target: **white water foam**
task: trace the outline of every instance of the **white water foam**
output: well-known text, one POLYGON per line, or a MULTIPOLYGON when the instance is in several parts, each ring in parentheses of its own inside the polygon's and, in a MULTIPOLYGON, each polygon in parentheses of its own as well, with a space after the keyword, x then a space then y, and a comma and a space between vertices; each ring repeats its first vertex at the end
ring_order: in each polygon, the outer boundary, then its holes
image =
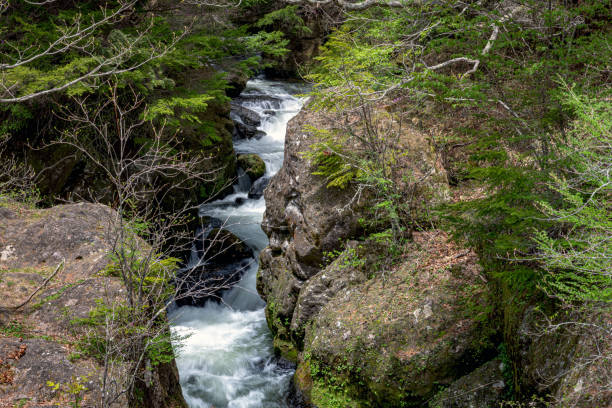
MULTIPOLYGON (((279 366, 273 356, 272 337, 266 323, 264 310, 265 304, 257 294, 255 288, 258 265, 253 262, 237 285, 224 295, 222 304, 210 302, 203 307, 186 306, 173 310, 169 315, 173 333, 186 337, 178 354, 177 361, 184 397, 191 408, 286 408, 286 397, 293 370, 279 366)), ((300 88, 287 84, 262 80, 251 80, 247 85, 244 95, 265 95, 273 98, 249 99, 245 106, 262 114, 264 118, 259 129, 266 133, 261 139, 235 140, 236 153, 256 153, 266 162, 266 176, 273 176, 282 167, 285 134, 288 121, 298 113, 305 101, 291 95, 300 92, 300 88)), ((248 199, 246 192, 238 192, 201 208, 201 214, 219 219, 225 223, 224 227, 232 232, 255 250, 256 256, 268 244, 267 237, 260 228, 266 203, 263 198, 256 200, 248 199)))

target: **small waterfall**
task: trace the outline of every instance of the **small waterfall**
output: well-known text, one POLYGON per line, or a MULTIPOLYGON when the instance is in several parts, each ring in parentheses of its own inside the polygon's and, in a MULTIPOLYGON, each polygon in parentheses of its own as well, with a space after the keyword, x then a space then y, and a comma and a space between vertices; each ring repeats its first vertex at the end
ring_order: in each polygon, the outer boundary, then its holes
MULTIPOLYGON (((174 334, 187 336, 177 360, 184 396, 191 408, 287 408, 286 398, 293 369, 282 364, 273 356, 272 337, 266 323, 264 310, 265 304, 256 291, 257 262, 253 261, 248 266, 239 283, 223 295, 223 303, 209 302, 203 307, 184 306, 173 310, 169 315, 174 334)), ((257 114, 261 118, 255 138, 234 140, 236 153, 256 153, 266 162, 266 177, 272 177, 282 166, 285 134, 288 121, 298 113, 305 101, 294 96, 302 90, 290 84, 260 80, 252 80, 235 103, 257 114)), ((264 198, 248 199, 250 180, 239 173, 238 183, 234 186, 234 193, 223 199, 201 206, 201 215, 223 221, 224 226, 254 250, 257 260, 260 251, 268 244, 267 237, 260 228, 265 206, 264 198)))

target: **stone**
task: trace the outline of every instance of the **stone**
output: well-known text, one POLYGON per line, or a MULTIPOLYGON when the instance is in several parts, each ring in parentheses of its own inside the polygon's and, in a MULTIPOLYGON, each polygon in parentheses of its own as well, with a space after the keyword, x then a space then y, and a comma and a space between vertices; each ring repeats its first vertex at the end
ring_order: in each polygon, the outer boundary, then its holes
POLYGON ((249 199, 259 199, 263 197, 265 188, 268 186, 270 179, 269 177, 262 177, 260 178, 254 182, 249 191, 248 196, 249 199))
MULTIPOLYGON (((269 238, 270 250, 265 252, 265 261, 261 266, 258 278, 260 294, 276 304, 283 304, 282 312, 287 313, 295 308, 296 296, 288 296, 289 288, 280 287, 279 282, 285 282, 293 288, 301 287, 324 268, 323 262, 324 254, 342 249, 346 241, 360 237, 364 231, 358 219, 367 217, 367 193, 356 199, 356 189, 349 185, 346 189, 328 188, 325 178, 312 174, 316 170, 303 154, 315 140, 314 135, 303 130, 307 125, 332 129, 335 125, 333 120, 307 107, 288 123, 285 145, 285 158, 282 168, 270 181, 264 192, 267 205, 262 226, 269 238)), ((448 190, 444 169, 433 154, 429 141, 423 134, 407 131, 404 138, 406 146, 405 161, 396 165, 414 170, 415 174, 425 172, 437 175, 432 178, 431 189, 438 192, 442 200, 448 190)), ((284 324, 281 331, 290 331, 289 324, 284 324)), ((287 320, 291 322, 295 316, 289 315, 287 320)), ((301 316, 297 321, 303 322, 301 316)))
MULTIPOLYGON (((111 222, 117 215, 109 207, 98 204, 81 203, 62 205, 46 209, 28 209, 15 204, 14 218, 0 218, 0 241, 11 247, 11 256, 0 259, 0 291, 3 295, 0 301, 0 325, 11 324, 14 332, 6 331, 0 338, 0 376, 5 369, 11 373, 12 380, 0 385, 0 401, 43 401, 50 406, 62 405, 61 396, 47 385, 48 381, 70 385, 79 376, 86 379, 84 384, 88 389, 84 394, 83 407, 92 407, 100 397, 99 380, 104 368, 95 358, 75 354, 75 343, 93 329, 90 325, 73 323, 82 319, 88 319, 92 310, 98 308, 100 299, 124 300, 125 288, 120 278, 105 274, 105 269, 111 260, 112 236, 111 222), (54 271, 58 272, 32 300, 19 310, 12 309, 23 303, 54 271)), ((142 388, 142 396, 149 406, 155 408, 169 407, 186 408, 180 387, 174 361, 154 366, 151 374, 152 388, 142 388)), ((111 406, 117 408, 130 405, 124 396, 111 406)), ((117 366, 115 374, 119 378, 128 374, 125 367, 117 366)), ((137 239, 137 245, 147 246, 144 241, 137 239)))
POLYGON ((234 102, 232 105, 232 110, 229 117, 233 120, 235 129, 234 136, 238 138, 244 138, 248 139, 253 138, 259 139, 265 134, 257 128, 261 125, 261 117, 259 113, 251 109, 234 102))
POLYGON ((433 400, 429 402, 429 408, 488 408, 501 406, 506 388, 502 371, 503 364, 497 359, 493 359, 475 370, 454 382, 447 388, 437 394, 433 400))
POLYGON ((238 166, 244 170, 253 183, 264 175, 266 170, 266 166, 264 161, 258 155, 254 154, 242 154, 237 156, 237 162, 238 166))
MULTIPOLYGON (((407 258, 391 270, 372 272, 375 255, 361 267, 355 259, 365 259, 368 251, 367 247, 345 259, 338 260, 334 271, 327 268, 309 280, 300 292, 292 323, 292 330, 304 326, 303 355, 340 378, 351 378, 351 384, 360 384, 355 394, 367 396, 373 406, 426 406, 426 401, 433 397, 440 386, 448 386, 481 365, 495 351, 491 337, 495 332, 488 322, 476 319, 492 303, 488 288, 480 278, 481 270, 475 253, 458 258, 454 256, 464 250, 454 245, 442 231, 413 233, 414 242, 406 250, 407 258), (375 276, 358 275, 351 271, 361 269, 375 276), (464 302, 465 297, 472 299, 470 304, 464 302), (338 360, 343 362, 340 369, 337 364, 338 360)), ((372 254, 380 253, 378 249, 373 249, 372 254)))
POLYGON ((209 300, 219 300, 222 293, 232 287, 239 282, 243 274, 254 261, 254 254, 252 249, 228 230, 217 228, 207 228, 196 238, 196 249, 199 262, 195 265, 188 265, 180 271, 177 277, 177 287, 179 294, 177 305, 202 305, 209 300))

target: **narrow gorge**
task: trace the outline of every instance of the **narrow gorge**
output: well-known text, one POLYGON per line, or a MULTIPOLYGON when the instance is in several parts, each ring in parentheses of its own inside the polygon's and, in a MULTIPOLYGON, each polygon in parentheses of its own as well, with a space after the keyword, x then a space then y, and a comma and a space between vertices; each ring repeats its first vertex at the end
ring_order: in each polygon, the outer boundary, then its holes
POLYGON ((601 0, 439 0, 141 0, 65 1, 0 0, 0 408, 612 408, 612 24, 612 3, 601 0))
MULTIPOLYGON (((233 234, 253 250, 254 258, 240 259, 234 248, 228 248, 232 256, 237 255, 223 273, 227 276, 241 275, 241 279, 230 289, 225 290, 221 300, 209 300, 203 307, 183 306, 171 311, 169 318, 176 333, 187 338, 181 343, 178 365, 183 392, 190 407, 270 407, 285 408, 294 367, 291 363, 281 361, 274 354, 271 337, 266 321, 264 310, 265 304, 257 294, 255 282, 259 263, 259 254, 269 243, 260 227, 265 207, 262 190, 257 183, 266 182, 282 167, 286 126, 290 119, 298 113, 303 103, 297 94, 305 88, 299 85, 255 79, 248 82, 245 90, 233 101, 237 128, 243 123, 244 110, 250 113, 251 125, 257 124, 257 135, 235 139, 234 146, 237 155, 258 155, 265 164, 265 171, 252 181, 243 170, 232 194, 222 199, 203 204, 199 214, 207 220, 203 230, 211 234, 216 234, 208 225, 220 226, 233 234)), ((206 254, 208 248, 201 248, 206 261, 215 263, 217 254, 206 254)), ((196 252, 191 262, 197 263, 202 261, 196 252)), ((199 238, 206 241, 206 235, 199 238)))

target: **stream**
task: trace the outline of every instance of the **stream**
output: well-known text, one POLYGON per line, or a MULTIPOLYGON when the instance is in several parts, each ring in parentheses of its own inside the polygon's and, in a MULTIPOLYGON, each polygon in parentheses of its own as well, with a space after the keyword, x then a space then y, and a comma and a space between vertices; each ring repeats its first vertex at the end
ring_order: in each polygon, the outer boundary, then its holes
MULTIPOLYGON (((256 291, 257 261, 252 261, 238 284, 223 294, 223 303, 208 301, 203 307, 185 306, 173 309, 169 315, 173 333, 185 337, 178 355, 177 361, 184 397, 191 408, 245 408, 249 407, 284 408, 288 407, 286 399, 294 369, 275 358, 272 345, 272 336, 267 325, 264 312, 265 304, 256 291)), ((239 100, 240 105, 258 113, 262 119, 258 129, 260 138, 234 139, 234 147, 237 153, 257 153, 266 163, 266 177, 271 177, 281 168, 284 155, 284 144, 287 122, 297 114, 305 101, 295 96, 304 90, 299 85, 256 79, 249 81, 239 100)), ((261 250, 267 246, 268 240, 261 227, 265 204, 264 198, 254 199, 248 198, 249 183, 239 182, 234 187, 234 193, 222 199, 203 205, 200 210, 201 215, 221 220, 226 228, 252 248, 257 260, 261 250)))

